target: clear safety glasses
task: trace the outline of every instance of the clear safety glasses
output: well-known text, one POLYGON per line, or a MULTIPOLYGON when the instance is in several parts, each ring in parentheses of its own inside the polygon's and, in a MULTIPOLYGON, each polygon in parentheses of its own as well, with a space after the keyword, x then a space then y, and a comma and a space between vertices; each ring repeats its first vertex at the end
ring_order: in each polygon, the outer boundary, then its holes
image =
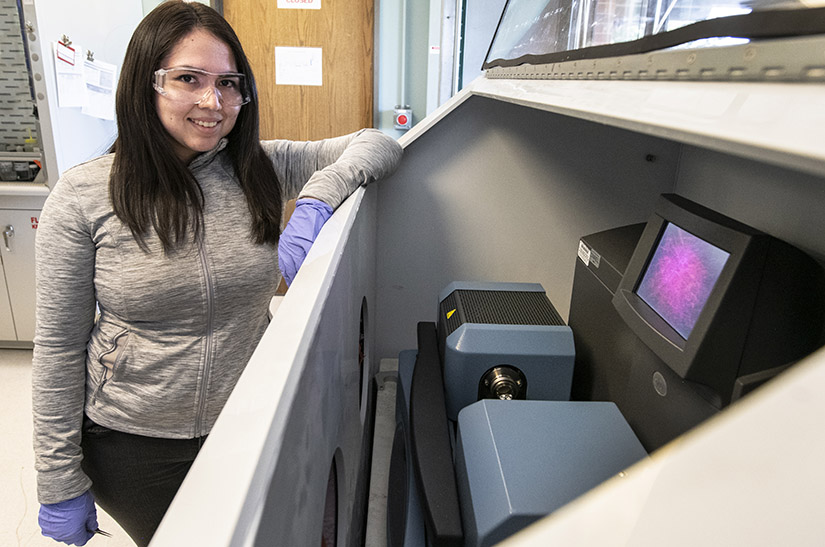
POLYGON ((173 67, 166 69, 162 68, 155 71, 153 87, 161 95, 173 101, 182 103, 199 104, 207 100, 212 94, 216 95, 220 103, 229 106, 240 106, 248 103, 251 99, 245 76, 239 73, 213 73, 198 69, 185 67, 173 67))

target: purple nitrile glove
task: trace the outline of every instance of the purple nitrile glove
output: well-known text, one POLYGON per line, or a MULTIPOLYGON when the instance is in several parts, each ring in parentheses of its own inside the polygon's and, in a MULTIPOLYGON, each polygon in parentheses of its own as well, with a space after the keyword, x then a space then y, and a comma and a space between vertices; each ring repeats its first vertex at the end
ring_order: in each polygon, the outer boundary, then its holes
POLYGON ((94 536, 94 532, 98 527, 96 509, 93 496, 89 490, 75 498, 52 504, 42 504, 39 513, 39 524, 42 531, 42 535, 67 544, 81 546, 86 544, 90 538, 94 536))
POLYGON ((287 225, 280 236, 278 249, 280 269, 287 285, 291 284, 321 228, 333 213, 333 208, 327 204, 319 200, 311 198, 306 198, 297 200, 295 209, 287 225))

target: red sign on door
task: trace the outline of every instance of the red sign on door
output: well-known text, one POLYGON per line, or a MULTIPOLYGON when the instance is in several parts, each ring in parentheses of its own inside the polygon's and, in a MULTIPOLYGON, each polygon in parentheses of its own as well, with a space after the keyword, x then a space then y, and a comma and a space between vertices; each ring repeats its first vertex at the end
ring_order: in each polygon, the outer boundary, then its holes
POLYGON ((38 222, 38 217, 31 217, 31 225, 32 229, 37 229, 39 221, 38 222))

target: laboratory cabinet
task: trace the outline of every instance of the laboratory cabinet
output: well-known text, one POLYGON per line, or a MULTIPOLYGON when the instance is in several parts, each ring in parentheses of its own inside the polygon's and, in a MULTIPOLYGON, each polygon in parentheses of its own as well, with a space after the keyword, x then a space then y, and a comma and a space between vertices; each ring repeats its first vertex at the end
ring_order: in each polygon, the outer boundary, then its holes
POLYGON ((34 339, 35 321, 35 238, 41 210, 48 192, 43 184, 0 183, 0 230, 2 237, 0 244, 0 264, 2 268, 2 283, 0 299, 0 347, 11 348, 30 348, 34 339))
POLYGON ((24 210, 0 209, 0 222, 3 234, 3 243, 0 249, 7 297, 9 321, 3 320, 3 330, 0 334, 0 344, 7 342, 30 343, 34 336, 34 288, 35 284, 34 265, 34 240, 39 218, 39 210, 24 210))
POLYGON ((13 315, 12 314, 11 303, 9 297, 8 285, 5 278, 5 274, 4 272, 2 286, 0 286, 0 335, 3 339, 16 340, 16 334, 13 315))

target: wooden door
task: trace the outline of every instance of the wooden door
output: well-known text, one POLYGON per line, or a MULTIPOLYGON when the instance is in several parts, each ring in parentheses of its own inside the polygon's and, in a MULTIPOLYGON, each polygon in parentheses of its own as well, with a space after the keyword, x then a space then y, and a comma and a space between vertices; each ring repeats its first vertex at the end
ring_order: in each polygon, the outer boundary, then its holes
POLYGON ((261 135, 263 139, 285 138, 295 140, 315 140, 344 134, 373 125, 373 36, 374 0, 321 0, 321 9, 277 9, 278 0, 223 0, 223 14, 238 34, 255 73, 261 107, 261 135), (275 85, 275 46, 322 48, 322 86, 275 85))

